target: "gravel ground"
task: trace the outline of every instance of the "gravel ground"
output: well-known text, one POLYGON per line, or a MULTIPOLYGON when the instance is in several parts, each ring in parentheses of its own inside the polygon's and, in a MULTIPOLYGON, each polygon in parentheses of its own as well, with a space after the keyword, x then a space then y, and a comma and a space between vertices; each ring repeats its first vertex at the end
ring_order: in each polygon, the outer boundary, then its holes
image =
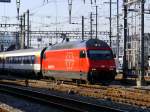
POLYGON ((37 103, 26 101, 28 100, 22 100, 24 99, 17 98, 4 94, 0 93, 0 108, 2 108, 10 112, 64 112, 62 111, 48 106, 44 106, 37 103))

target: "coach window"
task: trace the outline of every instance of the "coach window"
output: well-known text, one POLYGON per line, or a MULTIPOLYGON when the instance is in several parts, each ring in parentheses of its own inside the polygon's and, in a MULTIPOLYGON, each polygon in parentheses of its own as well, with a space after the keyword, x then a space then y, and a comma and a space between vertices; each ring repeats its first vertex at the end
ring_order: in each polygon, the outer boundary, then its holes
POLYGON ((1 58, 1 63, 4 63, 4 58, 1 58))
POLYGON ((25 56, 24 61, 26 65, 27 63, 27 56, 25 56))
POLYGON ((9 63, 12 63, 12 59, 13 58, 9 57, 9 63))
POLYGON ((24 57, 22 55, 21 60, 22 65, 24 61, 24 57))
POLYGON ((8 58, 7 59, 6 57, 5 62, 8 63, 8 58))
POLYGON ((18 64, 22 63, 21 62, 21 60, 19 56, 18 58, 18 64))
POLYGON ((32 56, 29 56, 29 63, 32 64, 32 56))
POLYGON ((14 57, 11 58, 12 62, 10 63, 14 63, 15 59, 14 61, 14 57))
POLYGON ((27 56, 25 56, 25 64, 27 64, 27 60, 28 60, 27 56))
POLYGON ((14 58, 12 56, 11 58, 11 64, 15 63, 14 62, 14 58))
POLYGON ((12 60, 11 62, 11 57, 9 57, 9 64, 11 64, 12 60))
POLYGON ((11 58, 9 56, 8 58, 8 62, 10 65, 11 61, 11 58))
POLYGON ((9 62, 11 61, 9 57, 7 59, 7 63, 11 63, 9 62))
POLYGON ((26 63, 29 64, 30 62, 30 57, 28 55, 26 58, 26 63))
POLYGON ((23 60, 23 64, 26 64, 26 57, 24 55, 23 60))
POLYGON ((30 59, 28 55, 26 58, 26 64, 29 64, 30 63, 30 59))
POLYGON ((7 63, 7 58, 4 59, 5 63, 7 63))
POLYGON ((16 63, 16 60, 14 56, 13 59, 13 63, 16 63))
POLYGON ((11 59, 10 61, 10 57, 8 57, 8 62, 10 65, 11 59))
POLYGON ((14 57, 13 60, 16 65, 16 57, 14 57))
POLYGON ((23 61, 23 57, 20 57, 20 63, 21 65, 23 61))
POLYGON ((8 62, 10 65, 11 60, 9 56, 8 58, 8 62))
POLYGON ((27 56, 27 64, 30 64, 30 56, 27 56))
POLYGON ((18 58, 16 56, 15 58, 15 62, 17 65, 18 61, 18 58))
POLYGON ((25 61, 27 65, 28 63, 28 57, 27 55, 25 59, 27 59, 25 61))
POLYGON ((0 62, 1 64, 3 59, 1 58, 0 58, 0 62))
POLYGON ((16 65, 16 57, 14 57, 13 60, 16 65))
POLYGON ((17 62, 17 57, 13 58, 15 59, 15 65, 17 62))
POLYGON ((26 64, 26 57, 23 57, 23 64, 26 64))
POLYGON ((7 59, 6 57, 5 62, 8 63, 8 58, 7 59))
POLYGON ((30 56, 30 64, 32 64, 32 56, 30 56))
POLYGON ((24 57, 22 55, 21 60, 21 61, 24 65, 24 57))
POLYGON ((24 62, 24 57, 22 55, 21 60, 22 65, 24 62))
POLYGON ((13 57, 13 63, 16 63, 16 57, 13 57))
POLYGON ((16 57, 12 57, 12 63, 16 63, 16 57))
POLYGON ((86 56, 86 52, 83 50, 81 50, 80 53, 80 58, 85 58, 86 56))
POLYGON ((18 61, 18 57, 15 57, 15 62, 17 65, 18 61))
POLYGON ((18 56, 17 59, 18 60, 17 63, 19 64, 20 63, 19 58, 18 56))
POLYGON ((15 63, 15 57, 12 57, 12 63, 15 63))
POLYGON ((29 59, 27 55, 26 57, 26 64, 30 63, 29 62, 29 59))
POLYGON ((32 63, 30 61, 31 59, 29 55, 28 58, 28 64, 32 63))
POLYGON ((1 62, 0 63, 3 63, 3 58, 1 58, 1 62))
POLYGON ((36 57, 32 56, 31 59, 32 64, 34 64, 34 58, 36 57))
POLYGON ((1 57, 0 59, 0 63, 3 63, 3 59, 1 57))
POLYGON ((28 64, 31 64, 31 56, 28 56, 28 64))
POLYGON ((17 57, 19 58, 19 64, 23 63, 22 62, 22 58, 21 57, 17 57))
POLYGON ((19 64, 20 63, 19 58, 18 56, 17 58, 17 64, 19 64))

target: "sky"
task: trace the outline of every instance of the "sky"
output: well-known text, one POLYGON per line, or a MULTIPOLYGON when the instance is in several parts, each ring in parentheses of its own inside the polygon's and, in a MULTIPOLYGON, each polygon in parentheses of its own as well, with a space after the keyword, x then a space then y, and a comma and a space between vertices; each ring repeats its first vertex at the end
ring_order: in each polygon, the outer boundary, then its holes
MULTIPOLYGON (((85 4, 84 4, 83 0, 72 0, 72 20, 71 18, 72 23, 76 23, 74 24, 69 24, 69 13, 68 0, 48 0, 48 3, 47 0, 20 0, 21 4, 20 5, 20 15, 21 15, 27 11, 28 8, 30 12, 30 23, 32 27, 32 30, 72 30, 77 31, 81 30, 81 17, 84 16, 85 18, 85 30, 89 30, 90 28, 90 14, 92 11, 93 15, 93 24, 96 24, 95 23, 95 5, 94 0, 93 0, 93 4, 91 6, 91 0, 85 0, 85 4)), ((11 0, 11 3, 0 3, 0 23, 20 23, 17 19, 17 11, 16 0, 11 0)), ((109 31, 109 3, 105 3, 110 1, 108 0, 97 0, 96 6, 97 4, 98 8, 98 30, 101 31, 109 31)), ((114 3, 112 5, 112 31, 115 32, 116 30, 116 4, 114 3)), ((123 10, 122 3, 123 0, 119 0, 119 9, 120 15, 121 15, 123 10)), ((149 24, 145 24, 146 28, 145 29, 147 33, 149 30, 150 25, 149 24)), ((123 25, 123 15, 121 16, 120 17, 120 25, 123 25)), ((150 0, 147 0, 148 4, 147 8, 150 6, 149 4, 150 0)), ((146 21, 150 20, 147 16, 146 21)), ((95 26, 93 25, 93 30, 95 30, 95 26)), ((117 2, 116 1, 116 0, 112 0, 112 2, 117 2)), ((7 30, 12 28, 8 28, 4 30, 7 30)), ((133 21, 129 21, 130 23, 133 21)))
MULTIPOLYGON (((57 29, 58 30, 66 30, 70 29, 75 30, 80 30, 81 28, 81 17, 84 16, 85 18, 85 30, 89 30, 90 26, 90 14, 92 11, 93 15, 93 24, 95 24, 95 5, 94 1, 96 0, 93 0, 93 4, 91 6, 91 0, 85 0, 85 4, 84 4, 83 0, 72 0, 72 20, 71 18, 72 23, 76 23, 74 24, 69 24, 69 13, 68 0, 48 0, 48 2, 47 4, 47 0, 43 1, 45 0, 20 0, 21 4, 20 5, 20 15, 21 15, 29 9, 30 11, 30 22, 32 25, 32 29, 40 30, 44 28, 46 30, 50 29, 53 30, 57 29)), ((11 0, 11 3, 0 3, 0 22, 9 23, 18 23, 17 18, 16 0, 11 0)), ((108 0, 97 0, 98 12, 98 20, 99 30, 102 31, 109 31, 109 18, 108 20, 109 14, 109 3, 104 3, 110 1, 108 0)), ((115 15, 116 13, 116 4, 113 4, 112 7, 112 15, 115 15)), ((122 2, 120 2, 120 12, 121 10, 122 2)), ((112 24, 114 23, 115 25, 116 21, 115 23, 112 19, 112 24)), ((95 27, 93 25, 93 31, 95 27)), ((114 1, 116 0, 111 0, 114 1)))

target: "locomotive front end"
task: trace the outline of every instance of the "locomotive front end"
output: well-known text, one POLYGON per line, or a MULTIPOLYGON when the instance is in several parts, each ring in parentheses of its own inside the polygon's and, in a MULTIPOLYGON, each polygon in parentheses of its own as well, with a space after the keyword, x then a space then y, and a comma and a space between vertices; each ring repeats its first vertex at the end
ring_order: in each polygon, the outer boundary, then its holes
POLYGON ((88 50, 88 55, 90 66, 89 72, 89 76, 88 80, 96 82, 109 81, 111 81, 115 79, 116 71, 115 61, 113 57, 112 51, 109 49, 91 49, 93 50, 88 50))

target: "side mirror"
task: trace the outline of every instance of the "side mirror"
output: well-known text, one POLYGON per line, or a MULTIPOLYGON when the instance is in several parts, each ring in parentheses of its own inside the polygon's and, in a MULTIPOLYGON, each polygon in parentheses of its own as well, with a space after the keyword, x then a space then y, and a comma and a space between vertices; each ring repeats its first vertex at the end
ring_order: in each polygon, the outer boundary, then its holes
POLYGON ((113 54, 113 58, 116 58, 116 54, 113 54))

